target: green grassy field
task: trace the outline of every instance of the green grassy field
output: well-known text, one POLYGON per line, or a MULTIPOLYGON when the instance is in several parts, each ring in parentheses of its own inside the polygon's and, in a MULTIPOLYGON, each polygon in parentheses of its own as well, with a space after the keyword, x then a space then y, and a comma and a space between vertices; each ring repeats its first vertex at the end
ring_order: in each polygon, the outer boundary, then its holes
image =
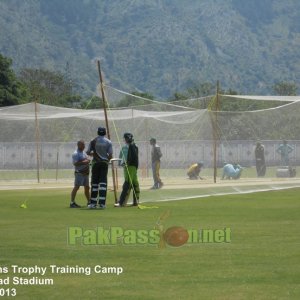
MULTIPOLYGON (((0 278, 20 276, 12 273, 10 265, 48 267, 46 276, 36 274, 22 277, 52 278, 55 285, 27 285, 9 286, 17 290, 17 299, 170 299, 300 299, 299 238, 300 225, 299 212, 299 195, 300 189, 296 189, 248 194, 220 196, 179 201, 145 203, 147 207, 158 206, 152 209, 139 209, 135 207, 121 208, 113 208, 112 193, 109 193, 108 209, 95 211, 68 208, 70 190, 62 189, 37 190, 0 191, 0 268, 9 267, 9 274, 0 274, 0 278), (112 227, 120 227, 124 230, 152 230, 160 216, 167 216, 162 222, 164 229, 174 226, 180 226, 187 229, 218 229, 231 228, 231 241, 226 243, 187 243, 180 247, 166 246, 162 248, 155 244, 126 244, 121 241, 115 245, 87 245, 79 241, 74 245, 68 245, 68 231, 70 227, 81 227, 85 232, 100 227, 108 229, 112 227), (121 275, 111 274, 52 274, 49 269, 49 265, 94 267, 95 265, 122 267, 124 271, 121 275), (19 207, 26 200, 27 209, 19 207)), ((81 189, 78 195, 78 203, 85 203, 81 189)), ((145 198, 152 198, 151 191, 143 191, 145 198)), ((1 285, 0 289, 8 286, 1 285)))

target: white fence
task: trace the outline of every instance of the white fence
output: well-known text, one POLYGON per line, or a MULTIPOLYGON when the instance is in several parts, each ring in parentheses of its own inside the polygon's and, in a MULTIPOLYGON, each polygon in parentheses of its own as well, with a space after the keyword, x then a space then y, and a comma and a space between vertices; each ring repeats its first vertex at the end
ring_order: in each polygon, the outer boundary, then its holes
MULTIPOLYGON (((185 168, 192 163, 202 161, 204 162, 205 167, 211 167, 213 164, 213 149, 211 141, 185 141, 164 141, 158 142, 161 148, 163 154, 162 161, 162 168, 185 168)), ((36 168, 37 164, 37 148, 35 143, 20 143, 0 142, 0 169, 5 170, 23 170, 36 168)), ((71 160, 72 154, 76 148, 76 142, 72 143, 48 143, 44 142, 39 145, 40 153, 39 152, 40 168, 47 169, 69 169, 73 168, 71 160)), ((251 166, 255 165, 254 151, 255 145, 255 141, 227 141, 219 144, 218 149, 217 162, 220 167, 225 162, 237 162, 244 166, 251 166)), ((266 164, 270 166, 280 165, 280 155, 275 151, 282 141, 262 141, 265 147, 265 154, 266 164)), ((138 142, 140 163, 143 167, 150 166, 151 155, 149 142, 138 142)), ((290 164, 295 166, 300 164, 300 141, 289 141, 289 143, 294 149, 290 155, 290 164)), ((120 149, 120 145, 114 144, 114 156, 118 157, 120 149)))

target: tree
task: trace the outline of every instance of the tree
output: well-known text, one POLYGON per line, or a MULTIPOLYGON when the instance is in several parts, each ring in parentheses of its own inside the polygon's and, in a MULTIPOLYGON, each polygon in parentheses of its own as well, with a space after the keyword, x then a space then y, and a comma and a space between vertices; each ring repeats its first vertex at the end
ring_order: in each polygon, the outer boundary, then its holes
POLYGON ((213 95, 216 93, 216 86, 213 84, 209 82, 205 82, 200 84, 195 84, 191 87, 187 89, 187 93, 189 98, 193 97, 194 98, 198 98, 213 95))
POLYGON ((29 101, 38 101, 39 103, 56 106, 73 107, 80 106, 81 98, 80 96, 72 93, 72 87, 70 83, 64 76, 64 75, 58 72, 53 72, 48 70, 38 69, 22 69, 20 73, 20 78, 24 83, 27 87, 30 93, 29 101))
POLYGON ((210 96, 215 94, 216 90, 215 86, 212 83, 206 82, 198 84, 194 83, 182 93, 176 92, 174 93, 170 99, 170 101, 174 102, 178 105, 199 109, 206 109, 209 101, 209 98, 205 99, 205 97, 210 96), (190 102, 190 99, 194 99, 193 101, 191 100, 190 102))
POLYGON ((81 108, 84 109, 98 109, 103 108, 103 102, 102 98, 101 98, 97 96, 93 96, 88 99, 84 100, 81 104, 81 108))
POLYGON ((172 101, 177 102, 179 101, 188 99, 188 96, 182 93, 176 92, 171 96, 172 97, 168 100, 172 101))
POLYGON ((295 83, 291 82, 287 82, 281 81, 283 82, 279 82, 275 84, 274 83, 273 89, 276 94, 280 96, 293 96, 297 95, 297 86, 295 83))
POLYGON ((27 97, 27 93, 26 89, 19 80, 17 80, 16 76, 13 70, 11 69, 12 61, 10 58, 5 57, 0 54, 0 106, 5 106, 16 105, 23 102, 27 97))
POLYGON ((151 103, 145 99, 154 100, 154 96, 148 93, 134 92, 130 93, 134 96, 127 95, 116 104, 116 107, 126 107, 144 105, 151 103), (137 97, 134 97, 135 96, 137 97))

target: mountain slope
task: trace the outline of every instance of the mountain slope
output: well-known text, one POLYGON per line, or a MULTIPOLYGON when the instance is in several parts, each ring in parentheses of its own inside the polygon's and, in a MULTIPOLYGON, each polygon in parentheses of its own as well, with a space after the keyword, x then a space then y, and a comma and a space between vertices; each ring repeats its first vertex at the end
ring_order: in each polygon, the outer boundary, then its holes
POLYGON ((25 1, 13 0, 0 1, 0 52, 12 58, 16 69, 25 67, 40 68, 40 67, 68 72, 78 86, 82 86, 87 93, 93 92, 98 81, 95 59, 101 59, 106 81, 116 87, 128 90, 136 89, 149 92, 159 97, 167 97, 176 91, 181 91, 191 85, 203 82, 220 80, 222 87, 236 89, 241 93, 264 94, 270 93, 273 84, 278 81, 294 81, 299 85, 300 73, 300 15, 300 2, 296 0, 250 0, 234 0, 230 1, 214 0, 195 1, 191 0, 116 0, 112 1, 82 0, 29 0, 25 1))

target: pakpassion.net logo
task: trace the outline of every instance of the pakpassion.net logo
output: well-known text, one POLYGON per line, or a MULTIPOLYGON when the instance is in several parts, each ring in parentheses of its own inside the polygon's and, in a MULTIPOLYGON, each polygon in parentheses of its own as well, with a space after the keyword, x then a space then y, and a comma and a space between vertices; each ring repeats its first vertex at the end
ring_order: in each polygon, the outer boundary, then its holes
POLYGON ((108 228, 100 227, 93 229, 85 229, 81 227, 68 227, 68 245, 116 245, 120 244, 127 245, 158 245, 160 248, 165 246, 166 244, 174 247, 178 247, 187 244, 218 243, 231 243, 231 229, 226 227, 221 229, 188 229, 178 226, 172 226, 165 230, 161 224, 159 224, 153 229, 148 230, 142 229, 137 230, 135 229, 125 229, 117 226, 108 228))

